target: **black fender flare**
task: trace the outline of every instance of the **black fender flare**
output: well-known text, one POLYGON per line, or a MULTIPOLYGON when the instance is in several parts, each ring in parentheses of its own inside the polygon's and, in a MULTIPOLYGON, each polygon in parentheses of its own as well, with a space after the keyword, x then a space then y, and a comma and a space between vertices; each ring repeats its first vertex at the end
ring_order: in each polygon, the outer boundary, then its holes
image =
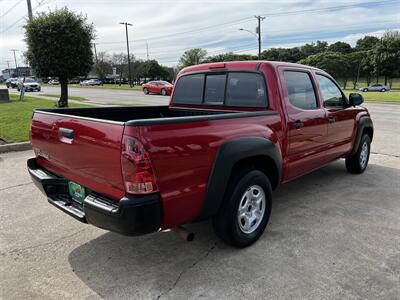
MULTIPOLYGON (((362 135, 365 129, 367 128, 371 128, 373 134, 373 123, 371 118, 369 117, 371 116, 361 116, 357 123, 357 129, 353 145, 351 152, 349 153, 349 157, 350 156, 354 155, 357 151, 358 148, 361 141, 362 135)), ((371 140, 372 142, 372 138, 371 136, 371 140)))
POLYGON ((281 153, 278 147, 268 139, 257 137, 242 137, 223 143, 219 148, 216 154, 208 179, 205 196, 198 219, 199 220, 203 220, 208 218, 217 214, 223 201, 225 192, 228 185, 231 174, 235 164, 241 160, 258 156, 262 156, 267 157, 274 162, 278 171, 278 183, 280 182, 282 171, 282 160, 281 153))

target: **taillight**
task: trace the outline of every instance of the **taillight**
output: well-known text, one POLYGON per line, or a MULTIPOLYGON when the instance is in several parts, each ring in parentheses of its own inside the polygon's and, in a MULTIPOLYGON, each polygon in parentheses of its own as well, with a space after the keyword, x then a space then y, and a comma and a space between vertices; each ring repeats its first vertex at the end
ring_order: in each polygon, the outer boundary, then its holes
POLYGON ((143 144, 135 138, 124 135, 122 145, 121 161, 122 173, 126 192, 132 194, 147 194, 159 191, 156 184, 155 175, 150 160, 147 153, 144 148, 143 144))

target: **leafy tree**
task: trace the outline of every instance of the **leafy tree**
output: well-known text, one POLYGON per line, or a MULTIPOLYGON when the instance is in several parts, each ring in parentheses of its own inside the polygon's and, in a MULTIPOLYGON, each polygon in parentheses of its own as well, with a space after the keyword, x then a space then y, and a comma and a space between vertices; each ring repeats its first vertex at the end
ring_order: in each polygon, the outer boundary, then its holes
POLYGON ((162 77, 164 71, 162 67, 159 65, 157 61, 153 59, 154 60, 147 60, 144 64, 143 68, 144 72, 144 76, 153 80, 153 79, 162 77))
POLYGON ((202 62, 207 63, 213 62, 230 61, 239 61, 256 60, 257 58, 257 56, 250 55, 246 54, 235 54, 232 52, 228 52, 228 53, 211 56, 208 57, 202 62))
POLYGON ((63 107, 68 106, 68 80, 78 76, 85 75, 91 70, 93 63, 92 41, 94 37, 94 32, 93 25, 87 22, 87 18, 81 14, 77 14, 68 10, 67 7, 47 13, 40 13, 25 24, 25 38, 28 49, 26 55, 31 66, 39 76, 48 77, 58 77, 61 85, 61 95, 57 106, 63 107))
POLYGON ((178 65, 179 69, 181 69, 188 66, 195 65, 201 63, 205 60, 207 53, 207 51, 203 49, 199 48, 194 48, 184 52, 182 56, 180 58, 178 65))
POLYGON ((352 52, 352 48, 350 45, 350 44, 343 42, 339 41, 334 43, 330 45, 329 44, 328 51, 337 52, 345 54, 352 52))
POLYGON ((371 50, 375 47, 376 44, 380 42, 379 38, 372 36, 364 36, 364 37, 357 40, 355 48, 356 51, 371 50))
POLYGON ((376 75, 384 75, 385 79, 384 85, 387 85, 388 78, 392 78, 399 73, 400 67, 400 31, 387 31, 381 39, 379 43, 376 44, 373 50, 373 62, 376 75))
POLYGON ((325 71, 338 80, 339 78, 344 80, 344 88, 346 88, 348 77, 349 63, 345 56, 339 53, 335 52, 331 52, 327 51, 328 52, 322 52, 308 57, 298 62, 299 63, 316 67, 321 69, 325 71))
POLYGON ((303 58, 305 58, 301 51, 299 47, 294 47, 292 48, 272 48, 268 50, 263 51, 261 55, 261 58, 266 60, 275 61, 296 62, 303 58))
POLYGON ((303 57, 307 57, 321 52, 327 51, 328 47, 328 43, 324 41, 317 41, 317 43, 306 44, 300 47, 300 51, 301 51, 303 57))

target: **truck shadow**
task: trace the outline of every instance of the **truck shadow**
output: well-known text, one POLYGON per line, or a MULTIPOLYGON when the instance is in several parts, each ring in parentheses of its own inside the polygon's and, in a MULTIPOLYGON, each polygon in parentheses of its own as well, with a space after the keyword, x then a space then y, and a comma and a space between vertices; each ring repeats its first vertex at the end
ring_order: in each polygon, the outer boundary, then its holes
MULTIPOLYGON (((375 189, 381 198, 380 205, 391 205, 385 197, 385 178, 395 178, 399 176, 399 170, 372 164, 364 175, 359 176, 346 173, 343 161, 338 161, 283 186, 274 192, 274 203, 270 222, 264 234, 256 244, 246 249, 238 250, 225 245, 217 239, 212 230, 211 221, 186 226, 196 234, 195 241, 191 243, 185 242, 174 232, 162 232, 144 236, 131 238, 112 233, 106 233, 75 249, 69 254, 69 262, 74 272, 86 285, 103 298, 156 298, 169 293, 182 281, 188 290, 206 282, 214 275, 227 276, 234 268, 239 275, 249 282, 253 275, 254 270, 239 263, 244 256, 250 256, 250 261, 258 259, 263 264, 275 268, 293 258, 293 249, 306 253, 320 253, 322 244, 337 238, 337 234, 329 235, 335 226, 341 225, 346 217, 359 218, 374 213, 375 207, 372 203, 375 189), (325 230, 317 242, 311 243, 315 238, 315 228, 325 230)), ((191 296, 202 297, 203 293, 191 296)), ((388 185, 394 183, 387 180, 388 185)))

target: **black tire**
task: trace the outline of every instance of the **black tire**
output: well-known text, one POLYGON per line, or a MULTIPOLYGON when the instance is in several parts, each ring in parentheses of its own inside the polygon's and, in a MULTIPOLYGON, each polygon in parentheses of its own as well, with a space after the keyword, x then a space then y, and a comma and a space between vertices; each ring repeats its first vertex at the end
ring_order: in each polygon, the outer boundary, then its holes
MULTIPOLYGON (((230 181, 224 200, 219 212, 213 219, 213 224, 214 230, 218 237, 226 243, 239 248, 247 247, 257 241, 264 231, 270 216, 272 204, 272 192, 271 185, 266 175, 260 171, 256 170, 249 170, 235 173, 233 177, 230 181), (261 188, 264 194, 265 202, 264 211, 262 215, 257 219, 252 232, 246 233, 241 228, 242 225, 239 224, 239 205, 243 205, 243 203, 246 199, 245 193, 254 187, 261 188)), ((249 208, 251 210, 251 203, 249 208)), ((246 212, 250 210, 245 209, 246 212)))
POLYGON ((354 155, 346 157, 345 161, 346 167, 348 172, 354 174, 360 174, 364 172, 368 165, 369 158, 370 154, 370 147, 371 141, 370 137, 366 134, 364 134, 361 139, 360 143, 356 152, 354 155), (363 147, 367 147, 367 153, 362 154, 365 150, 363 152, 363 147))
POLYGON ((363 92, 368 92, 368 90, 369 89, 365 88, 364 87, 363 92))
POLYGON ((166 96, 167 94, 166 90, 165 89, 161 89, 161 95, 166 96))
POLYGON ((147 88, 144 88, 143 90, 144 94, 147 94, 145 95, 149 94, 149 92, 147 88))
POLYGON ((386 92, 386 90, 387 89, 383 88, 382 87, 381 92, 386 92))

